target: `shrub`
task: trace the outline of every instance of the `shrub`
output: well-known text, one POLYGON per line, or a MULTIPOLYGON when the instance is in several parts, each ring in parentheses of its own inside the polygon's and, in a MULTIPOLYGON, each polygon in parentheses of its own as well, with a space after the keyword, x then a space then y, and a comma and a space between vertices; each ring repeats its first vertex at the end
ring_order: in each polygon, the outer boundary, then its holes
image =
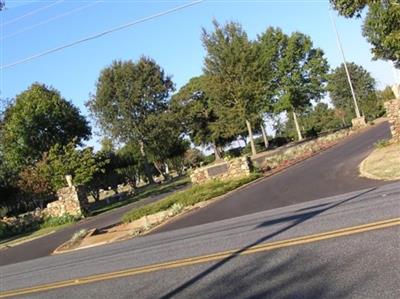
POLYGON ((75 222, 81 218, 67 214, 62 215, 64 216, 54 217, 46 217, 43 222, 40 226, 41 228, 54 227, 66 224, 75 222))

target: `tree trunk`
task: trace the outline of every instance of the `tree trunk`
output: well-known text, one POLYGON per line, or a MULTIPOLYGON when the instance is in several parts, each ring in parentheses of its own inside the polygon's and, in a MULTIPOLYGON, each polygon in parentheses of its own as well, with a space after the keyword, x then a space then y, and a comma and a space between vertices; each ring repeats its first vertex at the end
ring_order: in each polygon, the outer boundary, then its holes
POLYGON ((269 143, 267 137, 266 131, 263 123, 261 124, 261 128, 264 144, 266 149, 268 149, 269 145, 269 143))
POLYGON ((215 156, 215 160, 220 160, 221 158, 221 157, 218 147, 214 141, 213 143, 213 147, 215 156))
POLYGON ((89 192, 90 194, 93 198, 95 202, 99 202, 100 200, 100 193, 98 189, 97 190, 93 190, 89 192))
POLYGON ((169 174, 169 167, 167 163, 164 163, 165 167, 165 172, 168 176, 169 174))
POLYGON ((298 139, 299 141, 303 140, 303 139, 300 129, 297 118, 296 114, 293 110, 292 112, 294 121, 296 129, 298 135, 298 139))
POLYGON ((342 116, 342 122, 344 127, 348 126, 347 125, 346 120, 345 122, 345 118, 346 117, 342 116))
POLYGON ((139 142, 140 147, 140 151, 142 156, 144 159, 144 168, 145 174, 149 181, 149 184, 154 184, 155 182, 152 176, 151 172, 147 159, 144 149, 144 145, 143 142, 139 142))
POLYGON ((161 169, 155 161, 153 164, 154 166, 162 177, 163 179, 163 181, 166 181, 167 180, 167 176, 166 175, 161 169))
POLYGON ((250 122, 247 120, 246 119, 246 124, 249 136, 251 147, 252 155, 256 155, 257 154, 254 142, 252 130, 250 122))

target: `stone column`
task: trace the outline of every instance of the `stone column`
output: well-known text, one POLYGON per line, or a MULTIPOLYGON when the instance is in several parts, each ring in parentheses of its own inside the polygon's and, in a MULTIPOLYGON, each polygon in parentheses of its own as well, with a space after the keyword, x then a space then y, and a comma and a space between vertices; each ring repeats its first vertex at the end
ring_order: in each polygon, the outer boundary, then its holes
POLYGON ((386 112, 391 131, 392 137, 391 141, 394 142, 400 142, 400 85, 395 85, 397 86, 392 87, 392 89, 394 93, 397 98, 393 100, 385 102, 385 104, 386 112))

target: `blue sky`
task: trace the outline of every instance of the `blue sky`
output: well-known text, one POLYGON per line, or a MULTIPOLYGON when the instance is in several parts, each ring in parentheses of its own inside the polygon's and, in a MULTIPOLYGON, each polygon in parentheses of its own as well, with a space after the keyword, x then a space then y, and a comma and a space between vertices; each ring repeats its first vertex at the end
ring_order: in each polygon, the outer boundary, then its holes
MULTIPOLYGON (((84 104, 95 89, 95 83, 101 69, 108 65, 115 59, 130 59, 135 60, 144 55, 152 57, 172 76, 177 88, 186 83, 191 77, 201 74, 203 58, 205 53, 200 40, 201 27, 210 28, 213 17, 221 23, 231 20, 240 21, 250 38, 254 38, 269 26, 280 26, 286 33, 300 31, 311 36, 315 46, 322 48, 332 68, 338 66, 342 61, 337 46, 328 11, 329 0, 289 1, 270 1, 266 0, 242 1, 207 0, 198 5, 152 20, 92 41, 3 70, 0 75, 1 98, 11 98, 21 92, 34 82, 41 82, 54 87, 60 91, 62 95, 80 108, 83 114, 88 115, 84 104)), ((1 24, 1 60, 2 66, 49 49, 54 48, 99 32, 181 5, 191 1, 169 1, 107 0, 89 7, 83 8, 94 1, 63 0, 48 8, 22 18, 26 14, 58 1, 10 1, 6 2, 8 10, 0 12, 1 24), (78 11, 41 25, 39 24, 72 10, 78 11), (9 36, 21 31, 25 31, 13 36, 9 36), (37 26, 30 30, 25 30, 33 26, 37 26)), ((395 81, 390 63, 381 61, 372 61, 369 45, 361 34, 362 20, 350 20, 338 17, 337 24, 342 40, 347 60, 362 65, 377 79, 379 89, 395 81)))

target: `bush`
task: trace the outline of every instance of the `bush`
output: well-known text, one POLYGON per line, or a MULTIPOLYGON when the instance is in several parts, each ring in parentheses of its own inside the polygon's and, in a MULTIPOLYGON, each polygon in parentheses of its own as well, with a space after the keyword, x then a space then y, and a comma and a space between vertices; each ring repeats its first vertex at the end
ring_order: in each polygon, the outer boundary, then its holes
POLYGON ((204 157, 202 166, 210 164, 214 162, 215 160, 215 156, 214 154, 210 154, 210 155, 204 157))
POLYGON ((70 223, 73 223, 79 220, 80 218, 81 217, 74 216, 67 214, 62 215, 64 216, 54 217, 45 217, 43 223, 41 223, 40 228, 54 227, 70 223))
POLYGON ((199 202, 205 201, 224 194, 256 179, 262 175, 253 172, 250 176, 228 181, 221 181, 217 180, 201 185, 196 185, 187 190, 175 193, 158 202, 143 206, 128 212, 123 215, 123 222, 128 223, 141 218, 141 217, 157 213, 157 212, 164 211, 174 206, 180 205, 183 207, 193 205, 199 202))

